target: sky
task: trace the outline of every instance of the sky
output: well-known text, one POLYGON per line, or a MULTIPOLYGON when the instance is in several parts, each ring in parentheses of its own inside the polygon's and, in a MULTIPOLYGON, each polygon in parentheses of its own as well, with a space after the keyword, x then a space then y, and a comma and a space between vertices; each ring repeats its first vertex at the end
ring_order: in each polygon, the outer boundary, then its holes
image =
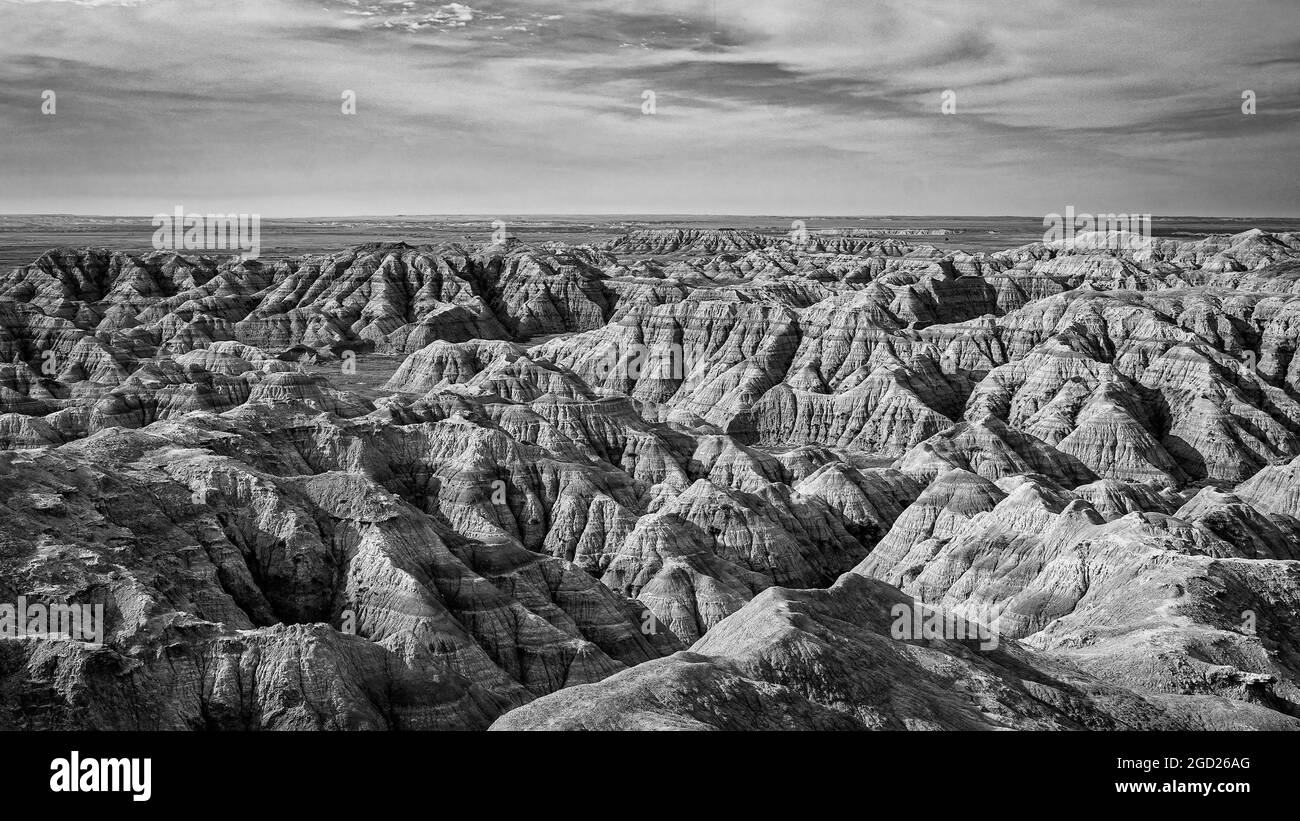
POLYGON ((820 215, 930 214, 1031 215, 1077 211, 1228 216, 1300 216, 1300 5, 1296 0, 1097 0, 1087 3, 1036 0, 578 0, 445 3, 410 0, 0 0, 0 212, 147 215, 174 210, 290 216, 424 214, 741 214, 820 215), (343 114, 343 92, 355 93, 355 114, 343 114), (54 114, 42 113, 45 91, 54 91, 54 114), (1245 91, 1253 92, 1255 114, 1243 113, 1245 91))

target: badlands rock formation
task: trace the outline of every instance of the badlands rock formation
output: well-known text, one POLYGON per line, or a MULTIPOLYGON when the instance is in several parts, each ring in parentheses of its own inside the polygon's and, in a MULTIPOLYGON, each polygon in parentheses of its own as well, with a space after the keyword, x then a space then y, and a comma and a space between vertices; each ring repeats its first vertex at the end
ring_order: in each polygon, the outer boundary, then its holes
POLYGON ((1252 231, 1191 241, 1155 240, 1132 252, 1042 244, 974 255, 895 238, 668 228, 635 232, 603 245, 367 245, 323 255, 260 262, 58 248, 0 278, 0 602, 103 606, 103 644, 9 632, 0 643, 0 728, 189 729, 952 729, 1299 728, 1300 713, 1300 235, 1252 231), (899 634, 899 612, 937 614, 944 635, 899 634))

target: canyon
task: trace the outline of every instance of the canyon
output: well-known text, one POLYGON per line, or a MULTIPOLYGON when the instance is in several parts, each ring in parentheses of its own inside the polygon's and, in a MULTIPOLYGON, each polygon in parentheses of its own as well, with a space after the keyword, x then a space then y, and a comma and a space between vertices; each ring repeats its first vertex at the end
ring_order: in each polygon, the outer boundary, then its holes
POLYGON ((0 276, 0 600, 104 606, 103 645, 34 636, 0 639, 0 728, 125 730, 1160 729, 1300 729, 1300 233, 1260 231, 1149 240, 1120 251, 1083 239, 968 253, 915 236, 783 235, 736 229, 651 228, 601 242, 371 243, 323 254, 260 260, 58 247, 0 276), (926 606, 997 632, 995 648, 959 636, 895 638, 891 611, 926 606))

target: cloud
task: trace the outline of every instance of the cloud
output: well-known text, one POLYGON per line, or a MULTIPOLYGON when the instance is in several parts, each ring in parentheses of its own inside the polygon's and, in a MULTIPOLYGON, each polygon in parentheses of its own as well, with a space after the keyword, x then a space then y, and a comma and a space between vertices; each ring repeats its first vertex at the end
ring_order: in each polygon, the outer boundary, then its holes
POLYGON ((1300 114, 1294 3, 1252 0, 1231 4, 1161 0, 1143 5, 987 2, 825 0, 815 6, 779 0, 612 0, 434 2, 430 0, 10 0, 0 3, 0 113, 8 127, 0 158, 10 177, 0 192, 0 211, 158 212, 174 201, 271 214, 648 211, 799 213, 1045 213, 1072 204, 1097 211, 1300 214, 1294 133, 1300 114), (58 93, 57 115, 40 114, 40 93, 49 88, 58 93), (356 116, 340 112, 344 89, 357 93, 356 116), (1257 114, 1240 111, 1245 88, 1257 93, 1257 114), (655 115, 642 114, 642 92, 656 92, 655 115), (955 92, 956 114, 939 109, 944 90, 955 92))
POLYGON ((92 7, 101 6, 136 6, 149 0, 6 0, 6 2, 19 4, 56 3, 69 3, 73 5, 92 7))

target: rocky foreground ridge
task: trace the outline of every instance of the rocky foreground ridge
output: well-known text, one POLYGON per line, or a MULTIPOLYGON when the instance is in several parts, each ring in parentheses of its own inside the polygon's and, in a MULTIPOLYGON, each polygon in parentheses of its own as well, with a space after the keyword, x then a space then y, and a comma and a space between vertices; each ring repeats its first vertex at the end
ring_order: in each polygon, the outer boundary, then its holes
POLYGON ((18 635, 0 638, 0 728, 132 729, 1300 729, 1300 235, 1255 231, 1194 241, 1154 240, 1124 252, 1038 243, 991 254, 953 252, 899 238, 664 229, 634 232, 604 245, 362 246, 328 255, 258 262, 59 248, 0 277, 0 600, 103 605, 104 645, 18 635), (918 609, 995 632, 998 641, 898 634, 898 613, 918 609))

